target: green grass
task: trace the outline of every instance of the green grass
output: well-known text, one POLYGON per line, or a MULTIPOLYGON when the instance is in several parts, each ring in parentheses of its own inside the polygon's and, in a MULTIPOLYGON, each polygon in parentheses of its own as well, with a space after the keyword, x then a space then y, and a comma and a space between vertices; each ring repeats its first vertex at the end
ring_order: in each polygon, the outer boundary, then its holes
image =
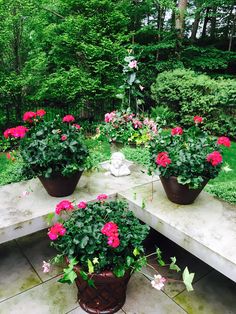
MULTIPOLYGON (((224 162, 223 169, 217 178, 209 182, 205 189, 208 192, 228 202, 236 204, 236 143, 232 143, 231 148, 224 148, 224 162)), ((21 175, 22 162, 12 162, 7 159, 5 154, 0 154, 0 185, 2 185, 27 179, 21 175)), ((109 159, 111 154, 110 150, 110 146, 108 142, 101 142, 91 138, 86 140, 86 144, 88 145, 90 152, 90 157, 88 161, 88 166, 93 169, 97 168, 100 162, 109 159)), ((144 147, 138 148, 133 148, 126 146, 121 150, 124 154, 126 158, 139 164, 145 167, 148 167, 149 157, 148 149, 144 147)))
POLYGON ((208 192, 228 202, 236 204, 236 143, 234 142, 233 141, 230 148, 224 148, 224 163, 223 168, 221 172, 218 177, 208 183, 205 189, 208 192))

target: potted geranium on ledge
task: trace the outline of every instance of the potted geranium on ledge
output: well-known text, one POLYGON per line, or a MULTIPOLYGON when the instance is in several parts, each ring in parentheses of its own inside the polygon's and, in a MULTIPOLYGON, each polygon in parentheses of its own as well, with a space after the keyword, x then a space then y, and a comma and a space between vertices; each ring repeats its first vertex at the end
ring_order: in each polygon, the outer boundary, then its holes
POLYGON ((151 164, 150 169, 151 172, 158 170, 160 177, 162 183, 168 198, 173 202, 179 204, 191 204, 196 198, 209 180, 217 177, 221 169, 223 161, 222 153, 222 145, 230 148, 230 140, 226 137, 222 136, 217 139, 201 129, 201 125, 203 122, 203 118, 195 115, 194 119, 195 125, 190 128, 185 130, 180 127, 174 127, 171 131, 159 130, 157 134, 150 143, 151 164))
POLYGON ((26 112, 23 117, 25 125, 9 129, 4 132, 5 138, 10 138, 15 142, 18 138, 20 141, 18 151, 24 163, 24 171, 34 177, 38 177, 49 194, 56 197, 69 195, 73 193, 80 177, 84 169, 86 160, 88 155, 88 149, 84 143, 84 139, 79 125, 75 123, 75 118, 71 115, 67 115, 62 118, 57 116, 51 121, 45 121, 44 117, 46 113, 42 108, 36 112, 26 112))
MULTIPOLYGON (((61 201, 56 207, 55 214, 57 222, 49 228, 48 235, 51 240, 51 245, 56 248, 58 254, 51 262, 58 262, 66 259, 68 266, 64 271, 64 275, 59 281, 63 283, 73 283, 75 280, 78 288, 78 295, 79 303, 84 310, 89 313, 114 313, 122 307, 125 301, 127 284, 133 272, 138 271, 142 271, 142 267, 147 265, 147 257, 144 250, 143 242, 149 231, 149 227, 138 220, 128 208, 127 202, 117 199, 113 199, 109 200, 107 195, 103 194, 97 196, 97 200, 93 202, 81 202, 77 205, 67 200, 61 201)), ((153 287, 159 290, 163 288, 166 282, 172 279, 164 278, 158 273, 152 278, 145 274, 150 280, 153 287)), ((186 267, 183 273, 183 281, 189 291, 192 290, 192 281, 195 274, 190 274, 186 267)), ((160 265, 166 265, 161 257, 161 252, 157 249, 155 254, 160 265)), ((177 259, 173 258, 169 265, 172 270, 181 271, 175 263, 177 259)), ((49 272, 50 264, 44 262, 43 267, 45 272, 49 272)))

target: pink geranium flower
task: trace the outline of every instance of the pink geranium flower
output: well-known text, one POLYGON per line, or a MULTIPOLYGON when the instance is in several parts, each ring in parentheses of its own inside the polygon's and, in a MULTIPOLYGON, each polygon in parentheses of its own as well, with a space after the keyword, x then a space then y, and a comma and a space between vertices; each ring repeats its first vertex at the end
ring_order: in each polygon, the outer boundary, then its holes
POLYGON ((72 115, 67 115, 63 117, 63 122, 70 123, 70 122, 74 122, 75 120, 74 116, 72 115))
POLYGON ((59 215, 61 211, 65 210, 66 211, 70 211, 74 209, 74 208, 73 204, 69 201, 68 200, 64 200, 62 201, 56 205, 56 207, 55 211, 57 215, 59 215))
POLYGON ((62 142, 63 141, 67 140, 67 136, 66 135, 62 135, 61 138, 62 142))
POLYGON ((194 116, 193 121, 194 119, 195 124, 197 124, 202 123, 203 119, 201 116, 194 116))
POLYGON ((109 197, 105 194, 101 194, 97 196, 97 200, 101 200, 100 201, 107 199, 109 197))
POLYGON ((79 207, 77 208, 84 209, 87 207, 87 202, 83 201, 81 201, 77 206, 79 207))
POLYGON ((221 154, 217 151, 215 151, 207 155, 206 159, 208 159, 206 160, 212 164, 212 166, 216 166, 221 163, 222 163, 223 159, 221 154))
POLYGON ((73 124, 74 127, 79 130, 81 127, 81 126, 77 124, 73 124))
POLYGON ((221 136, 223 137, 219 137, 217 141, 217 144, 222 145, 228 147, 232 146, 231 145, 231 143, 228 137, 221 136))
POLYGON ((7 129, 4 133, 4 137, 7 138, 11 137, 18 138, 23 138, 28 130, 29 129, 24 126, 16 126, 18 127, 7 129))
POLYGON ((46 113, 46 111, 44 109, 40 109, 36 111, 36 115, 40 117, 43 117, 46 113))
POLYGON ((182 135, 183 133, 183 129, 180 127, 176 127, 171 130, 171 135, 175 136, 176 135, 182 135))
POLYGON ((163 167, 167 167, 167 165, 171 163, 171 159, 169 157, 167 152, 162 152, 158 154, 156 160, 156 164, 158 164, 158 165, 163 167))
POLYGON ((33 123, 33 119, 36 118, 36 113, 31 111, 27 112, 25 112, 23 116, 23 121, 26 122, 33 123))
POLYGON ((66 233, 66 229, 64 228, 63 224, 59 223, 57 223, 49 229, 48 235, 50 239, 54 241, 55 240, 60 236, 62 236, 66 233))

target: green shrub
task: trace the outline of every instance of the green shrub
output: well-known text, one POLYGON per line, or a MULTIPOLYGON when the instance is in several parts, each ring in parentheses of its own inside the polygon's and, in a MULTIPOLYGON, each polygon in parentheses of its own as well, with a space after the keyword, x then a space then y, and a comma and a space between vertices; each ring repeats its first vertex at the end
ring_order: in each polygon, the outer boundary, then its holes
POLYGON ((155 83, 151 87, 153 99, 156 101, 157 106, 166 106, 176 114, 176 124, 180 123, 183 126, 188 126, 191 124, 193 116, 198 115, 204 117, 205 128, 213 133, 235 137, 236 121, 235 117, 236 99, 236 82, 229 79, 223 79, 215 80, 204 74, 198 74, 194 71, 183 69, 177 69, 173 71, 167 71, 160 74, 158 76, 155 83))
POLYGON ((152 107, 151 110, 151 116, 156 122, 159 127, 169 127, 174 125, 176 120, 176 113, 172 111, 166 106, 160 105, 161 106, 152 107))

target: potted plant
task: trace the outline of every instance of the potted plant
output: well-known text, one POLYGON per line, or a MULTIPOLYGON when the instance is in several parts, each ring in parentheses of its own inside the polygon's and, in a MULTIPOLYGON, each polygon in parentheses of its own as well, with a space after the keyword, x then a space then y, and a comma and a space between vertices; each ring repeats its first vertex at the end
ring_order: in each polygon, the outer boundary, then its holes
POLYGON ((80 126, 75 123, 75 118, 71 115, 66 115, 63 119, 57 116, 51 121, 46 121, 44 118, 46 112, 42 109, 35 112, 26 112, 23 117, 25 125, 9 129, 4 132, 5 138, 20 139, 19 148, 18 150, 24 164, 24 170, 28 175, 37 176, 40 180, 49 194, 56 197, 65 196, 72 194, 84 169, 85 164, 88 153, 88 149, 84 143, 84 139, 81 133, 80 126))
MULTIPOLYGON (((62 201, 56 206, 55 213, 56 219, 53 226, 49 228, 48 235, 51 240, 51 245, 58 251, 58 255, 49 262, 57 263, 66 259, 68 267, 64 269, 64 273, 62 277, 59 281, 62 283, 73 283, 75 280, 78 288, 78 297, 80 306, 88 313, 114 313, 122 307, 125 301, 126 295, 126 288, 131 275, 135 271, 142 271, 142 267, 147 265, 147 257, 144 250, 143 242, 149 231, 149 227, 138 220, 128 208, 127 202, 117 199, 108 199, 108 195, 102 194, 97 196, 96 200, 88 203, 83 201, 77 205, 67 200, 62 201)), ((153 277, 147 276, 150 280, 153 287, 160 290, 169 279, 163 278, 159 273, 153 277)), ((187 267, 183 273, 183 280, 186 285, 188 290, 192 290, 192 286, 193 274, 189 274, 187 267)), ((157 249, 156 255, 160 265, 165 265, 161 257, 161 252, 157 249)), ((176 260, 173 258, 169 268, 179 271, 179 267, 175 264, 176 260)), ((44 262, 43 267, 45 272, 48 272, 50 268, 50 263, 44 262)), ((55 218, 50 215, 50 220, 55 218)))
POLYGON ((217 139, 201 129, 202 117, 196 116, 194 118, 195 126, 185 130, 180 127, 176 127, 171 130, 159 130, 157 134, 150 143, 150 154, 151 158, 150 167, 150 172, 158 170, 162 184, 169 200, 178 204, 191 204, 196 198, 209 180, 215 178, 220 172, 223 160, 222 155, 222 145, 230 148, 230 140, 226 137, 222 136, 217 139))
POLYGON ((135 145, 142 145, 148 142, 153 136, 157 131, 157 127, 156 123, 152 120, 144 117, 140 115, 136 115, 129 110, 123 111, 115 111, 105 114, 105 123, 99 127, 99 136, 107 138, 111 144, 115 144, 118 148, 116 150, 122 146, 126 144, 135 145))

